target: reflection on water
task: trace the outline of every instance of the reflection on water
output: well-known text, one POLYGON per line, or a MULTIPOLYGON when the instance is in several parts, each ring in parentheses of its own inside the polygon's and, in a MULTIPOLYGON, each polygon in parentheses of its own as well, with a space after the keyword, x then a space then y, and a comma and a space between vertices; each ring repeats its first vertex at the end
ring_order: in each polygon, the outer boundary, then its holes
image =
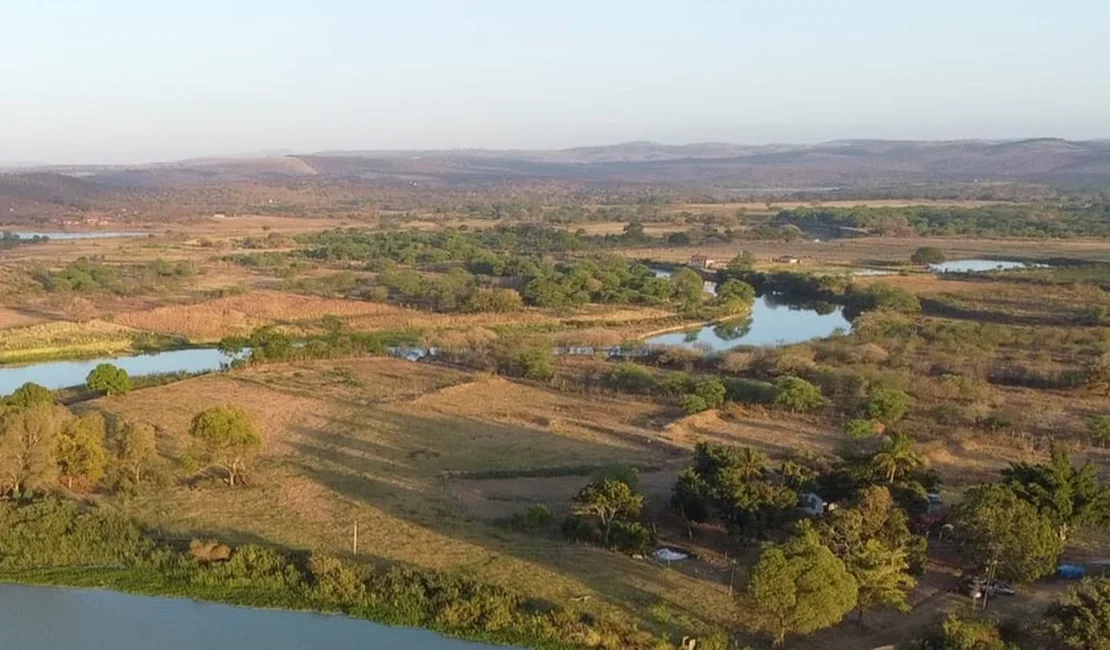
POLYGON ((446 638, 425 630, 391 627, 343 617, 275 610, 264 610, 196 602, 185 599, 142 597, 101 590, 9 585, 0 585, 0 649, 25 650, 87 649, 96 650, 294 650, 306 649, 351 650, 476 650, 496 647, 446 638))
POLYGON ((771 294, 756 299, 750 316, 690 330, 661 334, 647 339, 645 343, 651 345, 686 345, 704 347, 714 350, 725 350, 742 344, 756 346, 786 344, 827 337, 839 330, 848 330, 851 324, 844 316, 840 307, 827 303, 815 303, 803 306, 780 304, 771 294))

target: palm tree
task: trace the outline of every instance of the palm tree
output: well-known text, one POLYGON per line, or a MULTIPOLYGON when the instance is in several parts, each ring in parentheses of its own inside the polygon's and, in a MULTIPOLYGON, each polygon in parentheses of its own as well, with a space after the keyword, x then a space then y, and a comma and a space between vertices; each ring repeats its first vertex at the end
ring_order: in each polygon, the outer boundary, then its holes
POLYGON ((872 459, 874 466, 886 476, 889 483, 893 483, 896 477, 922 465, 922 459, 915 449, 914 440, 902 433, 896 433, 884 438, 882 449, 872 459))
POLYGON ((736 470, 742 480, 746 481, 762 478, 766 462, 766 458, 764 454, 758 450, 751 447, 741 447, 736 455, 736 470))

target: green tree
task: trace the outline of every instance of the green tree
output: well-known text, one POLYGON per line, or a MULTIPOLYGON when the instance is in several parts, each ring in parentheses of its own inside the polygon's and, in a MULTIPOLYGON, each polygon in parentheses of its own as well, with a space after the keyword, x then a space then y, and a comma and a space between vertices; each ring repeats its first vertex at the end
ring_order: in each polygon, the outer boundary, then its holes
POLYGON ((127 393, 131 390, 132 386, 131 380, 126 371, 114 365, 107 363, 101 363, 90 372, 86 379, 86 384, 89 389, 109 395, 115 395, 127 393))
POLYGON ((614 524, 619 521, 624 521, 638 516, 643 506, 643 496, 634 492, 632 488, 624 482, 610 479, 604 479, 590 483, 575 496, 571 513, 576 516, 596 519, 602 534, 603 545, 610 546, 614 524))
POLYGON ((66 480, 68 486, 71 490, 74 477, 82 477, 94 486, 104 475, 107 463, 106 438, 106 423, 104 418, 98 411, 90 411, 79 417, 71 420, 63 427, 57 438, 56 456, 60 472, 66 480))
POLYGON ((16 494, 46 487, 53 481, 57 473, 56 452, 56 440, 63 427, 72 416, 64 407, 41 403, 25 409, 7 412, 0 415, 0 494, 16 494))
POLYGON ((3 400, 3 404, 13 409, 26 409, 41 404, 55 404, 54 392, 36 383, 26 382, 5 399, 3 400))
POLYGON ((804 412, 814 410, 824 405, 825 401, 820 388, 799 377, 793 376, 783 376, 776 381, 777 393, 774 402, 792 412, 804 412))
POLYGON ((682 310, 688 312, 694 312, 703 304, 705 297, 704 279, 696 272, 688 268, 683 268, 675 273, 671 279, 675 297, 678 301, 682 310))
POLYGON ((901 476, 923 464, 922 458, 915 448, 915 444, 912 438, 902 433, 895 433, 884 438, 882 446, 872 459, 872 466, 892 484, 897 477, 901 476))
POLYGON ((1076 467, 1061 446, 1054 446, 1051 452, 1051 462, 1047 464, 1013 463, 1002 472, 1004 482, 1019 497, 1032 505, 1053 523, 1061 540, 1066 542, 1071 532, 1077 529, 1102 527, 1110 522, 1110 490, 1099 481, 1098 468, 1089 462, 1076 467))
POLYGON ((709 487, 693 468, 686 468, 679 475, 677 480, 672 489, 671 504, 675 511, 683 520, 686 524, 688 537, 693 538, 693 524, 706 522, 709 517, 709 487))
POLYGON ((865 611, 884 605, 903 611, 908 611, 907 593, 916 583, 911 574, 911 563, 924 565, 925 559, 925 539, 910 532, 905 512, 895 506, 889 490, 880 486, 871 486, 862 491, 858 507, 852 508, 841 508, 834 510, 817 522, 815 529, 822 542, 843 561, 859 586, 857 610, 861 619, 865 611))
POLYGON ((1066 596, 1050 605, 1044 617, 1043 628, 1056 647, 1071 650, 1110 650, 1110 578, 1086 579, 1079 585, 1071 590, 1066 596))
POLYGON ((782 545, 769 545, 765 547, 752 571, 747 591, 748 603, 753 616, 752 625, 756 630, 770 635, 776 647, 784 645, 787 634, 805 635, 839 623, 848 612, 855 608, 858 595, 858 586, 842 561, 820 542, 812 531, 805 531, 782 545))
POLYGON ((647 393, 654 389, 657 383, 651 372, 645 367, 635 363, 626 361, 615 366, 609 375, 609 382, 620 390, 635 393, 647 393))
POLYGON ((144 475, 148 474, 158 459, 156 444, 156 433, 154 427, 149 424, 118 419, 111 442, 115 461, 127 474, 132 483, 136 486, 142 482, 144 475))
POLYGON ((1100 447, 1105 448, 1107 443, 1110 442, 1110 414, 1101 414, 1090 417, 1087 422, 1087 429, 1093 441, 1098 443, 1100 447))
POLYGON ((727 266, 728 271, 735 273, 745 272, 752 269, 756 260, 755 256, 750 250, 743 250, 730 260, 727 266))
POLYGON ((211 407, 199 413, 193 418, 190 428, 190 433, 196 444, 194 451, 195 458, 201 462, 215 465, 224 469, 227 474, 226 481, 229 486, 235 486, 247 470, 250 457, 261 446, 262 438, 250 417, 243 409, 231 405, 211 407))
POLYGON ((871 389, 859 409, 859 415, 869 420, 880 422, 888 426, 893 424, 902 419, 908 411, 913 401, 909 395, 901 390, 881 387, 871 389))
POLYGON ((729 300, 736 300, 750 308, 756 297, 756 291, 750 284, 736 279, 728 279, 719 285, 717 289, 717 298, 718 302, 723 302, 729 300))
POLYGON ((950 521, 954 527, 959 552, 980 570, 995 566, 999 579, 1029 582, 1053 572, 1064 546, 1050 520, 1004 485, 988 484, 974 487, 966 491, 963 499, 951 508, 950 521))
POLYGON ((915 250, 910 259, 912 263, 924 265, 933 264, 938 264, 944 262, 946 258, 944 253, 940 248, 929 246, 922 246, 915 250))

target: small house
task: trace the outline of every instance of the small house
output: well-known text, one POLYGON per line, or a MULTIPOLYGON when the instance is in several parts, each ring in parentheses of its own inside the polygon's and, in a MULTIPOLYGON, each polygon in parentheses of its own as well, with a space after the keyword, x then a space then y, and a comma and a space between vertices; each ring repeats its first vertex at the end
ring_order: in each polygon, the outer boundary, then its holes
POLYGON ((801 260, 798 258, 790 256, 781 256, 777 258, 776 257, 775 262, 782 264, 800 264, 801 260))
POLYGON ((695 254, 690 257, 687 263, 687 265, 695 269, 706 270, 712 269, 717 264, 716 260, 710 258, 701 254, 695 254))

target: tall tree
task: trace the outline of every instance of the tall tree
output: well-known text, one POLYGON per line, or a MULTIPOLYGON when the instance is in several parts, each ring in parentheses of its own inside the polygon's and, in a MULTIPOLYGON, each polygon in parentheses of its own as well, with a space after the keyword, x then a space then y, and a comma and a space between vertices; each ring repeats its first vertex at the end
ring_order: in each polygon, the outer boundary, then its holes
POLYGON ((788 634, 805 635, 836 624, 857 605, 858 587, 842 561, 820 542, 815 533, 803 527, 798 535, 782 545, 769 545, 765 547, 752 571, 747 591, 749 607, 753 614, 752 625, 756 630, 770 634, 777 648, 783 645, 788 634))
POLYGON ((1061 447, 1053 447, 1051 454, 1051 462, 1047 464, 1013 463, 1002 472, 1005 484, 1018 496, 1032 505, 1052 521, 1061 540, 1066 542, 1071 531, 1079 529, 1105 526, 1110 520, 1110 490, 1099 481, 1097 468, 1089 462, 1077 467, 1061 447))
POLYGON ((614 522, 638 516, 643 506, 643 496, 634 492, 630 486, 622 481, 603 478, 584 487, 574 499, 572 511, 576 516, 597 518, 605 547, 610 545, 614 522))
POLYGON ((1063 543, 1057 534, 1052 522, 1032 505, 1018 496, 1007 485, 987 484, 971 488, 965 492, 963 499, 952 507, 950 521, 955 529, 958 551, 979 569, 995 568, 1000 579, 1028 582, 1052 573, 1063 548, 1063 543))
POLYGON ((229 405, 212 407, 200 412, 194 417, 190 427, 190 434, 197 444, 194 450, 194 456, 198 461, 218 466, 226 471, 226 483, 233 488, 248 468, 249 461, 254 452, 261 446, 262 438, 247 412, 239 407, 229 405))
POLYGON ((671 501, 672 506, 686 524, 688 537, 693 538, 693 524, 705 522, 709 516, 709 487, 693 468, 687 468, 682 471, 673 487, 671 501))
POLYGON ((126 471, 131 481, 136 485, 142 482, 144 475, 149 473, 151 468, 158 459, 155 430, 153 426, 145 423, 129 421, 118 421, 112 442, 116 462, 126 471))
POLYGON ((899 476, 922 465, 922 459, 916 450, 913 440, 908 436, 902 433, 894 433, 884 439, 881 449, 876 453, 872 460, 874 466, 891 484, 899 476))
POLYGON ((67 482, 67 487, 72 489, 74 477, 82 477, 92 484, 96 484, 103 476, 107 462, 107 454, 105 446, 106 434, 106 423, 104 418, 98 411, 91 411, 71 420, 63 427, 57 439, 56 456, 60 472, 67 482))
POLYGON ((64 407, 48 404, 38 404, 25 409, 7 412, 0 416, 0 493, 17 493, 46 486, 53 480, 57 471, 55 456, 57 436, 71 415, 64 407))
POLYGON ((858 507, 836 509, 820 520, 815 527, 819 537, 844 563, 859 585, 857 610, 860 620, 866 610, 886 605, 904 612, 907 607, 907 593, 916 583, 911 574, 911 557, 916 564, 922 562, 924 547, 924 539, 909 532, 905 512, 896 507, 888 490, 880 486, 873 486, 863 490, 858 507))

